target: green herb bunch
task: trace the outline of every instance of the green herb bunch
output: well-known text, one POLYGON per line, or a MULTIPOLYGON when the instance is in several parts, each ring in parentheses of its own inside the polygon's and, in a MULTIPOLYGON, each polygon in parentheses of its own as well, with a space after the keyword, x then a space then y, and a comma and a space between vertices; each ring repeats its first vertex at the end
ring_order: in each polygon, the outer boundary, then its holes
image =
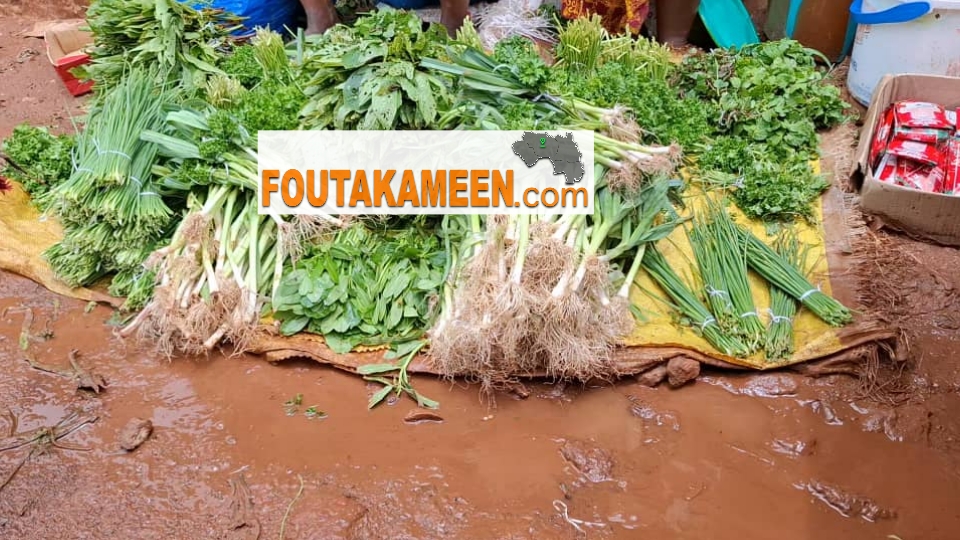
POLYGON ((811 204, 829 184, 815 173, 809 163, 818 156, 818 129, 828 128, 844 120, 846 104, 841 98, 839 89, 825 82, 823 73, 816 65, 814 53, 792 40, 779 40, 745 47, 738 51, 719 49, 706 54, 688 57, 673 78, 686 98, 703 101, 714 109, 713 127, 718 136, 696 149, 698 168, 702 171, 718 170, 740 176, 734 196, 739 207, 751 218, 772 221, 811 217, 811 204))
POLYGON ((498 63, 498 69, 508 70, 513 73, 520 82, 532 88, 542 88, 550 78, 550 70, 539 54, 536 45, 529 40, 521 36, 513 36, 497 42, 494 48, 493 60, 498 63))
POLYGON ((745 47, 738 51, 719 49, 706 54, 687 58, 680 72, 679 82, 686 94, 713 102, 719 107, 717 126, 723 130, 751 141, 767 143, 775 159, 785 159, 797 153, 810 157, 816 156, 817 144, 816 130, 832 126, 844 120, 846 104, 841 98, 839 88, 824 83, 824 73, 817 68, 814 53, 793 40, 778 40, 745 47))
POLYGON ((217 66, 228 76, 239 82, 243 87, 248 89, 253 87, 263 79, 263 69, 257 61, 254 48, 252 44, 243 44, 233 49, 231 53, 223 56, 217 66))
POLYGON ((449 78, 421 68, 421 59, 442 56, 449 41, 445 30, 436 24, 424 31, 420 19, 415 13, 384 8, 359 18, 353 27, 338 25, 322 36, 305 38, 303 67, 308 79, 303 90, 309 98, 302 111, 303 127, 310 129, 343 129, 386 130, 398 128, 423 129, 433 127, 439 116, 450 104, 449 78))
POLYGON ((704 142, 715 130, 710 121, 715 111, 710 104, 695 100, 683 99, 667 80, 650 77, 644 72, 620 61, 610 61, 602 64, 589 76, 559 71, 554 82, 554 90, 562 95, 572 95, 601 107, 613 108, 619 105, 627 107, 630 115, 637 122, 647 139, 664 144, 676 143, 685 148, 704 142))
POLYGON ((0 171, 1 175, 19 182, 38 208, 44 209, 48 203, 46 195, 50 190, 70 177, 72 170, 71 153, 75 145, 74 135, 53 135, 45 128, 23 124, 14 128, 13 133, 0 144, 3 159, 6 163, 0 171))

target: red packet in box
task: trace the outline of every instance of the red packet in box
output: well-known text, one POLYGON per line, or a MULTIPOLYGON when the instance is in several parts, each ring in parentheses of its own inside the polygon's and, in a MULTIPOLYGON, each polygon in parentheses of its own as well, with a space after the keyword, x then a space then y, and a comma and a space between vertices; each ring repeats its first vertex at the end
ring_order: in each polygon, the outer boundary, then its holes
POLYGON ((893 128, 893 138, 903 140, 913 141, 930 144, 938 144, 949 138, 953 133, 953 129, 942 129, 915 127, 903 127, 898 125, 893 128))
POLYGON ((946 114, 945 108, 940 105, 934 103, 915 101, 900 101, 895 104, 895 119, 897 126, 903 127, 914 128, 954 129, 956 126, 950 122, 946 114))
POLYGON ((871 166, 876 169, 882 156, 885 151, 890 140, 894 125, 894 108, 891 104, 883 114, 876 127, 873 138, 868 159, 871 166))
POLYGON ((921 191, 933 193, 943 184, 943 170, 937 166, 933 166, 917 163, 907 159, 899 159, 897 165, 896 175, 899 185, 921 191))
POLYGON ((933 145, 920 142, 894 138, 888 145, 886 152, 906 160, 912 160, 924 165, 935 166, 939 164, 941 158, 939 150, 933 145))
POLYGON ((898 184, 896 175, 898 158, 895 156, 890 154, 886 154, 882 156, 880 163, 875 168, 875 175, 876 179, 882 182, 893 184, 898 184))
POLYGON ((943 171, 943 179, 939 191, 944 194, 960 196, 960 138, 955 137, 950 139, 946 142, 941 150, 941 162, 940 167, 943 171))

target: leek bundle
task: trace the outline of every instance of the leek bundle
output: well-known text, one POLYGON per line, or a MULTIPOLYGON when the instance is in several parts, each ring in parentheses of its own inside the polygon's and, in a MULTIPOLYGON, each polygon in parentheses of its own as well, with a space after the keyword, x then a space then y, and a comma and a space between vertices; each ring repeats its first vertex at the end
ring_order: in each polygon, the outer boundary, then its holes
POLYGON ((101 106, 91 114, 85 129, 77 136, 73 171, 70 178, 50 193, 51 210, 57 213, 65 229, 64 238, 46 251, 45 255, 57 276, 72 286, 87 286, 106 274, 117 272, 110 293, 125 297, 135 285, 150 286, 140 282, 142 271, 141 263, 149 252, 167 233, 173 214, 151 173, 151 169, 157 159, 157 145, 139 138, 144 131, 157 128, 163 123, 164 109, 172 99, 170 93, 156 87, 152 72, 134 68, 114 90, 105 95, 101 106))
MULTIPOLYGON (((201 142, 213 137, 207 115, 183 109, 168 114, 166 133, 149 131, 142 138, 157 144, 170 161, 168 165, 155 167, 168 190, 181 190, 188 198, 187 213, 177 228, 169 245, 152 253, 144 266, 157 276, 154 296, 143 310, 120 334, 155 340, 160 351, 169 355, 178 352, 194 354, 209 351, 224 341, 230 341, 241 351, 250 332, 257 326, 264 301, 278 293, 285 261, 295 250, 293 245, 306 229, 297 228, 275 215, 259 215, 256 196, 257 176, 256 154, 242 138, 230 141, 233 150, 219 154, 215 161, 202 159, 201 142)), ((336 218, 324 215, 325 223, 340 224, 336 218)), ((308 228, 317 224, 300 219, 308 228)))
POLYGON ((678 225, 677 217, 669 215, 668 180, 654 181, 637 193, 623 193, 606 185, 604 168, 596 166, 599 184, 594 216, 520 215, 516 216, 465 217, 460 226, 469 228, 462 245, 454 248, 455 268, 449 275, 440 316, 430 333, 430 352, 443 374, 478 377, 489 387, 523 373, 544 372, 554 377, 583 380, 610 373, 610 352, 633 328, 628 292, 639 267, 645 245, 665 237, 678 225))
POLYGON ((756 308, 748 278, 748 269, 745 246, 738 233, 738 228, 722 203, 711 202, 709 208, 687 232, 692 246, 707 300, 718 323, 725 332, 738 336, 752 353, 762 346, 766 331, 756 308))
MULTIPOLYGON (((776 360, 788 358, 794 353, 793 323, 798 311, 797 300, 777 286, 770 284, 769 288, 771 300, 769 311, 770 318, 766 338, 766 357, 770 360, 776 360)), ((805 251, 801 250, 799 240, 794 232, 785 232, 778 237, 774 245, 776 253, 795 268, 802 271, 805 259, 805 251)))

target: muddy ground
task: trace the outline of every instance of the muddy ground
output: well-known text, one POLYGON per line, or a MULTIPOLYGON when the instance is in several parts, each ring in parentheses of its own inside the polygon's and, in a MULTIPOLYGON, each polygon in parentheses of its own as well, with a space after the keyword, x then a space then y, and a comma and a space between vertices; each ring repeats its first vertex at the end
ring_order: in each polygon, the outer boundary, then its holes
MULTIPOLYGON (((112 337, 108 310, 57 297, 21 277, 0 273, 0 415, 0 442, 5 441, 13 417, 26 441, 75 412, 80 419, 98 418, 70 433, 46 432, 58 445, 33 443, 0 452, 0 483, 19 467, 15 476, 0 490, 0 538, 5 539, 302 539, 565 538, 858 539, 947 540, 960 537, 960 339, 959 252, 883 233, 869 234, 856 248, 873 261, 874 281, 865 291, 864 304, 903 328, 910 345, 910 362, 896 382, 901 392, 882 402, 859 397, 857 380, 840 376, 811 379, 790 373, 736 374, 709 371, 681 390, 643 388, 630 381, 600 388, 533 387, 526 401, 502 396, 493 412, 478 402, 477 388, 417 378, 414 386, 441 403, 440 422, 405 423, 413 404, 406 399, 368 412, 365 405, 372 388, 356 377, 303 361, 275 366, 247 357, 164 362, 112 337), (104 376, 109 386, 98 395, 78 392, 70 379, 32 369, 19 348, 25 307, 33 313, 31 354, 37 362, 66 367, 72 349, 80 365, 104 376), (132 453, 120 449, 123 427, 136 418, 153 422, 152 436, 132 453), (284 403, 301 393, 302 405, 293 412, 284 403), (310 419, 305 413, 313 405, 327 417, 310 419)), ((14 35, 40 19, 77 16, 83 12, 68 1, 0 4, 0 138, 22 120, 67 129, 80 104, 61 87, 43 54, 43 41, 14 35)))

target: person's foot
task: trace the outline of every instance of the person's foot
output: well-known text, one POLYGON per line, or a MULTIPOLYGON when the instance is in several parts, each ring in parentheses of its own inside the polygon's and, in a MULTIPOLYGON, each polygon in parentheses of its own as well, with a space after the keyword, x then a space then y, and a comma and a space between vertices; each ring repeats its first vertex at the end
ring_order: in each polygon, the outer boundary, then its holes
POLYGON ((336 11, 331 2, 328 6, 321 7, 307 12, 307 28, 304 30, 306 35, 322 34, 327 30, 340 22, 336 11))

